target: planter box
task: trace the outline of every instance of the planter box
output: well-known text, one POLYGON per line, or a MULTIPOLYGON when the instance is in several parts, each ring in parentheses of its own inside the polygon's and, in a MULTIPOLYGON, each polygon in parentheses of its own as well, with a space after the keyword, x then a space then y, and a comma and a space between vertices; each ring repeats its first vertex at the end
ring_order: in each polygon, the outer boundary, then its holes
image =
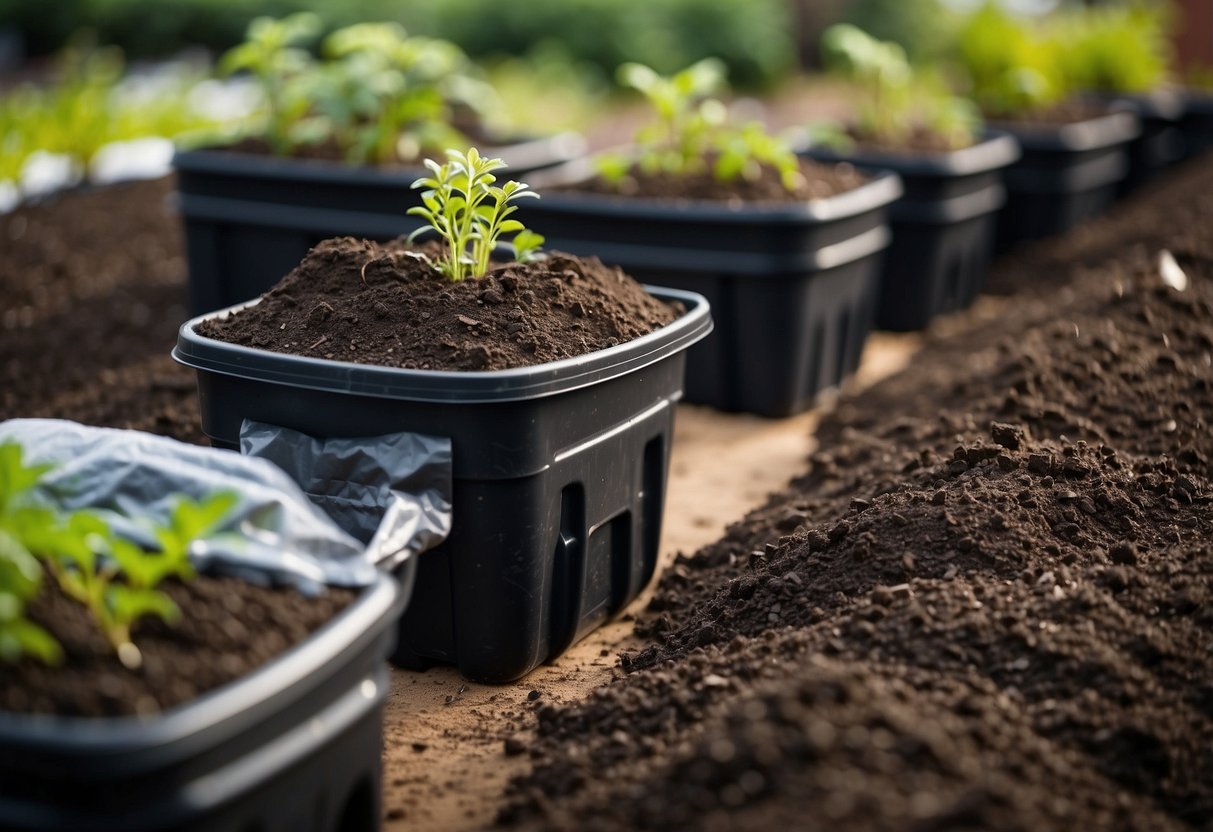
POLYGON ((70 830, 74 832, 166 830, 371 830, 379 827, 381 787, 382 716, 388 681, 384 657, 390 652, 406 592, 398 582, 384 575, 347 609, 299 645, 244 678, 153 718, 84 719, 0 713, 0 828, 7 830, 70 830))
POLYGON ((1018 243, 1063 233, 1084 221, 1101 214, 1113 203, 1119 186, 1129 170, 1129 144, 1140 132, 1137 117, 1127 112, 1114 112, 1091 120, 1062 125, 1029 125, 1010 123, 992 125, 1014 135, 1022 149, 1021 159, 1006 169, 1004 180, 1009 197, 999 222, 997 250, 1005 250, 1018 243))
MULTIPOLYGON (((296 266, 312 246, 324 239, 341 236, 388 240, 417 229, 421 221, 406 214, 409 207, 420 204, 418 193, 409 187, 425 171, 413 168, 389 169, 207 149, 176 153, 172 162, 177 174, 178 200, 184 226, 189 278, 189 307, 195 316, 256 298, 296 266)), ((513 177, 568 161, 582 150, 583 141, 573 133, 492 149, 508 162, 513 177)))
MULTIPOLYGON (((546 235, 548 247, 583 255, 596 255, 645 282, 696 292, 705 296, 714 310, 715 333, 689 352, 685 400, 722 409, 782 417, 809 408, 818 392, 837 385, 856 369, 871 323, 879 279, 880 256, 890 240, 884 210, 902 191, 896 175, 884 173, 867 185, 831 198, 807 202, 736 205, 716 202, 647 199, 549 191, 525 208, 528 225, 546 235)), ((590 169, 582 162, 544 173, 550 184, 583 181, 590 169)))
POLYGON ((446 542, 420 558, 417 590, 401 625, 397 664, 420 668, 436 661, 454 663, 470 679, 498 683, 513 681, 555 656, 628 604, 650 580, 656 567, 675 405, 681 396, 686 349, 712 330, 707 301, 690 293, 653 289, 655 297, 684 302, 688 314, 655 332, 616 347, 537 366, 494 372, 448 372, 407 370, 305 358, 237 346, 197 336, 198 318, 183 325, 174 358, 197 369, 203 428, 217 446, 236 448, 243 419, 250 418, 319 436, 373 436, 402 431, 451 437, 453 450, 453 528, 446 542))
POLYGON ((1183 114, 1180 121, 1180 128, 1183 158, 1191 158, 1202 155, 1213 149, 1213 93, 1189 92, 1183 98, 1183 114))
POLYGON ((1140 134, 1128 144, 1129 169, 1118 190, 1118 196, 1127 195, 1182 159, 1184 151, 1180 124, 1184 111, 1184 102, 1181 96, 1171 91, 1162 90, 1153 93, 1119 96, 1105 96, 1104 100, 1113 107, 1126 109, 1136 115, 1140 124, 1140 134))
POLYGON ((814 147, 808 155, 823 161, 847 161, 868 170, 892 170, 900 176, 905 194, 888 208, 892 240, 885 257, 875 319, 877 328, 902 331, 924 329, 936 315, 967 308, 983 289, 992 255, 998 212, 1006 201, 1001 172, 1019 157, 1017 141, 1008 134, 991 133, 974 146, 946 153, 903 153, 869 150, 841 153, 814 147))

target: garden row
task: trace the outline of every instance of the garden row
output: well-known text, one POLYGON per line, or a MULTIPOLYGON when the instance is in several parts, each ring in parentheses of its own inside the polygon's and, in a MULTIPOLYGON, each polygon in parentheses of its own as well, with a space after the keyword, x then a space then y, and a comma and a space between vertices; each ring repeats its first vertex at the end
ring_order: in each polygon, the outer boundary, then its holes
POLYGON ((1203 829, 1213 817, 1209 747, 1213 734, 1211 483, 1213 453, 1207 421, 1213 405, 1213 256, 1206 233, 1213 170, 1192 164, 1112 217, 1004 262, 993 281, 999 296, 947 324, 901 374, 840 402, 817 430, 819 448, 805 474, 714 543, 667 570, 637 630, 652 646, 622 656, 624 674, 580 703, 542 708, 529 750, 534 770, 514 784, 515 802, 500 818, 509 827, 745 829, 818 822, 833 828, 1203 829), (1169 250, 1185 277, 1159 260, 1169 250))
MULTIPOLYGON (((379 660, 395 643, 394 660, 409 668, 452 662, 473 680, 505 683, 530 672, 629 604, 655 573, 675 404, 686 386, 689 399, 777 416, 803 409, 854 369, 883 287, 904 291, 907 281, 879 271, 881 251, 894 239, 889 264, 930 282, 931 299, 913 325, 973 299, 991 254, 1003 169, 1019 146, 1006 135, 983 136, 970 119, 958 148, 901 161, 882 144, 887 135, 868 117, 896 102, 907 120, 958 103, 946 92, 919 99, 906 57, 890 45, 843 27, 824 46, 858 84, 866 106, 857 123, 834 129, 831 148, 799 153, 759 123, 735 124, 716 96, 724 79, 720 62, 703 61, 667 78, 642 65, 621 68, 621 80, 646 95, 658 119, 638 132, 634 147, 595 160, 576 159, 558 138, 506 145, 501 150, 547 192, 520 214, 528 185, 498 179, 503 163, 471 148, 404 174, 416 158, 487 134, 465 57, 445 42, 410 38, 397 25, 355 25, 331 35, 318 63, 299 44, 315 30, 309 16, 258 21, 224 61, 263 85, 264 128, 236 143, 181 153, 176 157, 194 311, 207 313, 181 326, 174 358, 196 370, 201 429, 220 448, 242 449, 243 457, 73 427, 8 423, 17 436, 49 436, 55 465, 30 464, 13 444, 4 444, 0 561, 3 737, 20 763, 5 775, 6 822, 38 828, 91 819, 154 827, 267 822, 286 828, 311 815, 327 826, 364 825, 376 819, 384 671, 379 660), (126 479, 108 511, 69 499, 130 442, 145 462, 168 455, 174 472, 193 466, 236 471, 235 498, 212 494, 213 477, 172 503, 168 518, 129 516, 149 487, 126 479), (303 494, 334 512, 335 550, 267 568, 258 541, 282 532, 289 498, 271 510, 239 500, 257 470, 321 525, 331 522, 303 494), (290 592, 252 586, 247 598, 225 591, 225 577, 194 573, 194 558, 280 583, 293 570, 361 593, 331 591, 319 605, 290 592), (249 663, 212 658, 224 676, 195 672, 209 626, 249 663), (66 799, 46 785, 50 772, 70 768, 78 778, 66 799), (447 518, 450 533, 417 534, 418 516, 447 518), (166 711, 148 723, 77 718, 166 711), (347 759, 342 778, 324 775, 326 756, 347 759), (301 789, 317 796, 315 806, 278 799, 301 789), (838 155, 875 147, 881 161, 838 155), (416 477, 417 457, 442 470, 416 477)), ((82 255, 60 240, 28 264, 57 280, 38 284, 38 272, 5 289, 26 296, 5 313, 6 371, 21 383, 2 394, 13 415, 84 413, 109 423, 117 407, 147 402, 145 389, 134 402, 120 396, 161 372, 167 380, 151 390, 180 404, 191 401, 164 357, 119 357, 114 375, 88 380, 89 364, 39 350, 68 334, 163 326, 173 288, 133 306, 98 287, 123 276, 78 262, 82 255), (53 360, 92 384, 67 392, 23 373, 53 360), (91 291, 110 306, 77 312, 91 291)), ((1139 129, 1132 113, 1039 108, 1037 128, 1021 131, 1020 170, 1008 170, 1011 239, 1061 230, 1107 206, 1139 129)), ((1123 519, 1127 496, 1055 486, 1066 477, 1095 480, 1096 470, 1124 492, 1145 477, 1188 506, 1205 498, 1201 474, 1178 476, 1163 460, 1146 472, 1085 446, 1032 445, 1019 459, 969 437, 953 461, 920 460, 909 505, 949 503, 940 471, 999 473, 1000 488, 1021 468, 1043 477, 1018 484, 1123 519)), ((628 661, 637 669, 710 643, 725 630, 716 619, 662 627, 663 645, 628 661)), ((857 539, 849 521, 773 547, 764 557, 775 568, 827 543, 849 546, 857 539)), ((133 222, 127 258, 169 249, 137 217, 105 217, 89 233, 133 222)), ((1191 250, 1148 261, 1175 289, 1204 262, 1191 250)), ((45 233, 47 215, 30 208, 5 221, 10 239, 45 233)), ((712 599, 697 614, 743 624, 749 614, 712 599)), ((152 423, 161 431, 196 428, 170 406, 152 423)), ((993 438, 1016 453, 1030 439, 1013 425, 993 438)), ((1059 508, 1070 537, 1083 533, 1075 506, 1059 508)), ((902 565, 935 564, 933 542, 902 565)), ((781 602, 769 605, 757 622, 781 621, 781 602)), ((960 549, 980 553, 989 541, 972 535, 960 549)), ((1194 535, 1205 529, 1194 510, 1183 516, 1194 535)), ((1147 528, 1141 543, 1156 547, 1162 539, 1147 528)), ((1208 311, 1195 287, 1185 301, 1208 311)))

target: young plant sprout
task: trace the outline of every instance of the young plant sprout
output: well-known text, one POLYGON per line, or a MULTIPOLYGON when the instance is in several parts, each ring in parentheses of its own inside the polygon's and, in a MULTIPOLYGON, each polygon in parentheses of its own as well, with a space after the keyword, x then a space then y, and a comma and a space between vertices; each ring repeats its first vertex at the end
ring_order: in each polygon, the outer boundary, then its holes
POLYGON ((11 663, 28 656, 47 664, 58 664, 62 658, 62 648, 51 635, 27 618, 25 612, 27 606, 41 591, 43 575, 41 564, 24 541, 31 531, 44 527, 53 520, 50 512, 31 504, 29 497, 31 490, 48 467, 24 465, 21 447, 14 443, 2 443, 0 447, 0 662, 11 663))
POLYGON ((972 101, 951 94, 940 84, 914 71, 903 48, 896 43, 877 40, 851 24, 835 24, 823 33, 821 44, 824 63, 829 70, 852 81, 860 94, 853 133, 834 123, 820 123, 809 128, 815 142, 849 150, 855 143, 855 138, 892 146, 900 146, 910 141, 918 129, 936 136, 949 150, 972 144, 981 125, 980 115, 972 101))
POLYGON ((464 153, 454 150, 447 150, 447 163, 442 165, 427 159, 424 163, 433 175, 420 178, 412 184, 413 188, 424 189, 421 195, 424 205, 410 208, 408 213, 422 217, 427 224, 410 234, 410 241, 427 232, 436 232, 446 245, 446 252, 435 267, 453 281, 482 276, 487 272, 491 256, 503 234, 515 233, 511 244, 518 262, 532 261, 545 238, 525 228, 517 219, 508 219, 518 208, 510 202, 523 198, 539 198, 526 184, 511 180, 498 187, 493 172, 507 167, 501 159, 483 158, 474 147, 464 153))
POLYGON ((39 593, 44 573, 53 577, 64 594, 87 608, 121 663, 132 670, 142 665, 142 655, 131 639, 131 628, 142 618, 153 615, 172 623, 181 614, 175 603, 157 587, 168 577, 190 580, 195 574, 187 554, 191 541, 210 535, 232 508, 236 496, 222 492, 199 502, 180 497, 166 526, 150 529, 161 550, 150 552, 116 534, 100 516, 86 511, 60 512, 32 500, 32 490, 49 466, 26 466, 21 447, 15 443, 0 444, 0 661, 11 662, 28 655, 50 664, 62 660, 62 649, 51 635, 24 617, 25 606, 39 593))
POLYGON ((770 134, 758 121, 739 126, 730 124, 726 104, 711 96, 723 89, 726 81, 724 63, 709 57, 670 76, 663 76, 649 67, 635 63, 623 64, 618 71, 619 83, 642 92, 656 112, 656 121, 639 129, 635 135, 636 155, 604 154, 597 161, 599 175, 618 186, 635 167, 648 175, 662 172, 679 176, 692 175, 710 170, 717 181, 730 182, 738 178, 757 179, 764 165, 776 168, 786 189, 793 190, 802 182, 797 157, 785 141, 770 134))
POLYGON ((293 79, 308 70, 313 63, 310 53, 300 45, 318 36, 321 26, 321 19, 311 12, 299 12, 278 20, 268 17, 258 17, 249 24, 244 42, 234 47, 222 56, 219 63, 219 71, 228 75, 243 70, 251 72, 261 86, 267 112, 264 137, 276 154, 287 154, 302 141, 297 129, 308 108, 308 100, 292 86, 293 79))

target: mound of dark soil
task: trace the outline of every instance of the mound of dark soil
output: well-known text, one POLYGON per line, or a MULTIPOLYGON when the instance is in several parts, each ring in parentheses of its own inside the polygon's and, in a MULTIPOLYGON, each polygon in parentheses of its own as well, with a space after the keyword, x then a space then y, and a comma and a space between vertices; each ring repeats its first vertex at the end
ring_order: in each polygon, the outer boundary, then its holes
POLYGON ((179 325, 185 318, 185 269, 179 220, 170 204, 171 178, 67 193, 42 203, 24 206, 0 219, 0 419, 20 416, 66 418, 97 425, 146 430, 193 442, 205 441, 200 427, 193 372, 169 359, 179 325))
POLYGON ((515 803, 500 818, 507 824, 556 829, 584 817, 596 828, 1065 829, 1075 828, 1192 829, 1213 824, 1213 617, 1211 442, 1208 424, 1213 408, 1213 261, 1197 227, 1213 210, 1213 169, 1206 165, 1145 194, 1119 216, 1058 242, 1005 263, 999 285, 1024 288, 943 323, 906 372, 840 403, 818 428, 820 447, 806 474, 711 545, 667 571, 638 630, 652 645, 621 660, 626 674, 581 704, 545 709, 538 721, 533 773, 514 782, 515 803), (1175 254, 1191 280, 1185 292, 1164 285, 1156 263, 1162 247, 1175 254))
POLYGON ((675 320, 682 311, 647 295, 642 286, 617 268, 607 267, 598 260, 553 252, 533 263, 499 265, 483 277, 454 283, 443 277, 431 263, 442 251, 434 242, 416 249, 401 240, 386 244, 341 237, 318 244, 297 267, 254 306, 199 326, 199 334, 236 344, 304 356, 415 369, 484 371, 527 366, 576 356, 633 340, 675 320))

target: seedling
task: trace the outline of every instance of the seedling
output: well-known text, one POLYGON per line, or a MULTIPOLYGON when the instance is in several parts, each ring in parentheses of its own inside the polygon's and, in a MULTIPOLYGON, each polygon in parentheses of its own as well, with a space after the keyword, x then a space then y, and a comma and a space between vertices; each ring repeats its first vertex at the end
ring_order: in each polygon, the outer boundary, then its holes
POLYGON ((768 133, 760 122, 752 122, 738 127, 729 123, 728 110, 723 102, 711 96, 725 88, 725 65, 717 59, 705 59, 669 77, 661 75, 649 67, 634 63, 624 64, 617 70, 620 83, 638 90, 646 97, 656 113, 656 120, 637 131, 634 141, 637 152, 634 157, 611 154, 601 155, 597 161, 599 175, 609 182, 620 185, 635 167, 649 175, 661 172, 682 176, 710 171, 719 182, 731 182, 738 178, 756 179, 764 166, 775 167, 788 191, 802 183, 798 160, 786 142, 768 133))
POLYGON ((482 276, 487 272, 491 256, 503 234, 515 233, 512 242, 515 258, 522 263, 532 261, 545 238, 525 228, 517 219, 508 219, 518 208, 510 202, 523 198, 539 198, 526 184, 511 180, 498 187, 493 172, 507 167, 501 159, 483 158, 474 147, 464 153, 454 150, 447 150, 448 163, 441 165, 427 158, 425 164, 433 176, 418 178, 411 187, 422 190, 423 206, 411 207, 407 213, 422 217, 427 223, 409 236, 411 241, 423 233, 436 232, 446 245, 446 253, 435 266, 452 281, 482 276))
POLYGON ((49 466, 26 466, 19 444, 0 443, 0 660, 12 661, 28 654, 49 663, 60 661, 63 652, 52 636, 24 617, 25 605, 38 594, 45 571, 55 579, 63 593, 86 607, 120 660, 127 668, 136 669, 142 664, 142 655, 131 639, 131 629, 142 617, 156 616, 171 623, 181 615, 178 607, 158 586, 169 576, 187 580, 195 575, 187 554, 191 541, 210 535, 235 504, 235 495, 221 493, 198 502, 185 498, 179 499, 166 526, 151 529, 161 549, 150 552, 117 535, 99 515, 85 511, 64 513, 33 502, 31 491, 49 466))
POLYGON ((219 69, 224 75, 244 70, 251 72, 261 86, 267 113, 264 137, 276 154, 287 154, 301 142, 298 126, 306 114, 309 102, 292 85, 292 81, 312 67, 313 62, 310 53, 301 46, 316 37, 321 29, 321 19, 311 12, 299 12, 278 20, 268 17, 258 17, 249 24, 245 41, 225 53, 220 60, 219 69))
POLYGON ((458 47, 447 41, 409 35, 396 23, 364 23, 337 30, 325 40, 325 54, 332 59, 319 78, 314 97, 317 110, 330 121, 349 161, 383 164, 420 155, 426 148, 467 146, 467 138, 451 125, 453 106, 464 106, 482 113, 493 100, 493 89, 472 75, 472 63, 458 47))
POLYGON ((1062 71, 1070 86, 1079 90, 1126 94, 1148 92, 1163 84, 1167 77, 1171 56, 1169 30, 1171 22, 1170 7, 1164 3, 1132 2, 1069 10, 1060 14, 1047 27, 1046 35, 1052 42, 1062 71))
POLYGON ((970 100, 952 95, 933 79, 914 71, 903 48, 896 43, 877 40, 851 24, 837 24, 826 30, 822 38, 822 53, 827 69, 854 82, 858 94, 856 123, 851 131, 835 125, 815 125, 810 131, 817 142, 848 150, 854 143, 853 138, 896 147, 908 142, 919 129, 936 135, 949 149, 971 145, 982 123, 976 107, 970 100))
POLYGON ((1058 59, 1056 44, 1051 43, 1027 22, 1002 9, 997 3, 989 2, 966 20, 957 36, 957 59, 969 77, 972 96, 987 115, 1010 118, 1060 102, 1069 92, 1058 59))
POLYGON ((21 447, 14 443, 2 443, 0 447, 0 662, 11 663, 28 656, 48 664, 56 664, 62 660, 62 648, 52 636, 25 616, 26 607, 40 592, 43 576, 41 565, 24 543, 25 532, 51 522, 50 513, 29 503, 29 492, 48 467, 24 465, 21 447))

